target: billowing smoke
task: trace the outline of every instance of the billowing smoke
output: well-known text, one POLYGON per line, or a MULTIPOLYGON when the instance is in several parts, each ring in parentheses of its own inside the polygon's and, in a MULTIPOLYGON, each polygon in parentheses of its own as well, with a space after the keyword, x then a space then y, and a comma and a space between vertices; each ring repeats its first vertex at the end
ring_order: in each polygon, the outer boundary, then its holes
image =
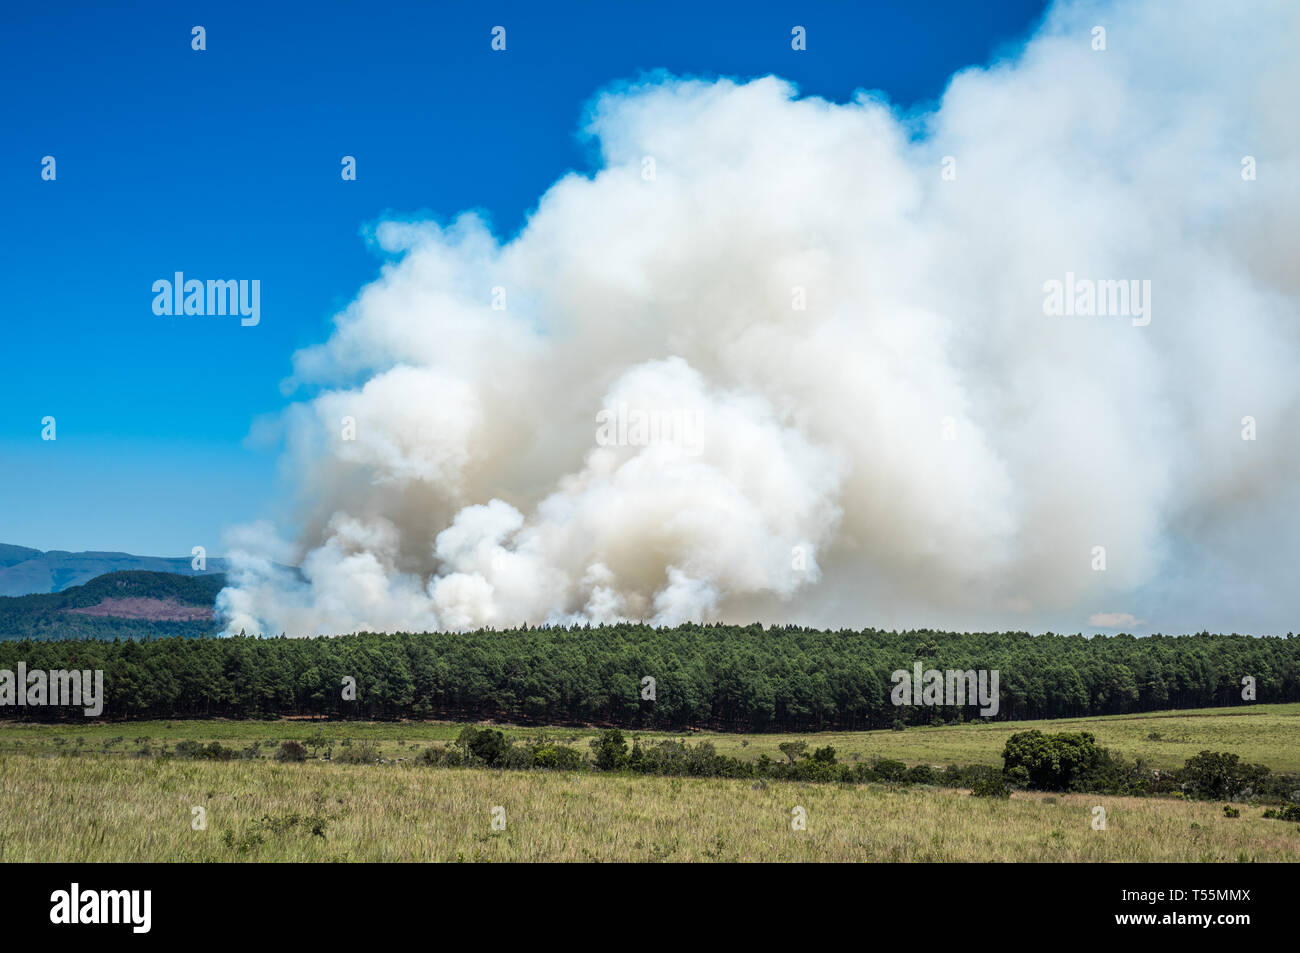
POLYGON ((842 105, 806 97, 777 77, 737 83, 660 77, 608 91, 593 102, 588 132, 600 143, 601 169, 555 182, 517 237, 503 243, 472 213, 445 223, 382 221, 372 239, 392 261, 339 317, 329 341, 296 354, 289 387, 306 395, 281 420, 301 515, 292 527, 244 526, 229 540, 236 571, 219 604, 230 631, 308 633, 641 620, 1013 628, 1286 631, 1300 603, 1291 575, 1299 553, 1300 287, 1296 222, 1300 220, 1300 5, 1174 1, 1058 6, 1014 59, 956 74, 936 109, 907 115, 871 94, 842 105))

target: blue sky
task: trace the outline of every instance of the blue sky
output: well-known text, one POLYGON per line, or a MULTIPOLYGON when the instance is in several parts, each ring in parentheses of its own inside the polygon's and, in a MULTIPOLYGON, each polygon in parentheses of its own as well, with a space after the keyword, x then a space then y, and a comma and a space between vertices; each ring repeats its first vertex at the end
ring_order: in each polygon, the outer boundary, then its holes
POLYGON ((1040 0, 879 5, 844 3, 426 3, 397 5, 137 4, 123 10, 95 4, 13 6, 0 43, 5 148, 0 151, 5 360, 0 378, 0 541, 49 549, 111 549, 184 556, 198 542, 216 554, 223 526, 275 514, 285 500, 276 483, 276 450, 245 445, 251 422, 285 405, 279 386, 295 349, 324 340, 332 318, 376 272, 379 263, 360 238, 361 228, 387 215, 448 217, 465 208, 483 209, 500 235, 517 231, 543 191, 568 169, 591 169, 591 147, 577 135, 586 101, 603 86, 660 67, 681 75, 786 76, 807 93, 843 102, 858 88, 879 89, 905 108, 937 98, 955 69, 986 62, 1030 32, 1043 12, 1040 0), (261 323, 245 329, 233 318, 154 316, 151 283, 178 270, 198 278, 259 278, 262 286, 261 323), (791 51, 790 28, 797 23, 808 29, 808 51, 791 51), (345 183, 338 174, 344 154, 357 157, 358 179, 345 183), (57 180, 42 182, 39 165, 46 154, 57 159, 57 180), (490 50, 491 27, 507 27, 507 52, 490 50), (191 26, 207 28, 207 51, 190 50, 191 26), (41 419, 57 419, 57 441, 41 440, 41 419))

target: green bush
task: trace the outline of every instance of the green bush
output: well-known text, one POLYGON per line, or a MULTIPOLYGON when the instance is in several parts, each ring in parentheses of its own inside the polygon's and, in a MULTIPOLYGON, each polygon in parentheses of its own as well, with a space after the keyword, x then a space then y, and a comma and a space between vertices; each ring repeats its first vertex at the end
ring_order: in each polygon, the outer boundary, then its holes
POLYGON ((1010 798, 1011 790, 1001 772, 995 768, 987 766, 977 766, 971 769, 972 778, 971 791, 973 796, 995 798, 1010 798))
POLYGON ((908 769, 905 778, 906 782, 910 784, 922 784, 927 785, 936 783, 936 776, 934 770, 928 765, 918 765, 908 769))
POLYGON ((1247 797, 1266 780, 1270 769, 1261 765, 1241 763, 1238 755, 1224 752, 1218 753, 1205 750, 1186 761, 1184 767, 1178 774, 1178 779, 1187 795, 1197 798, 1212 800, 1235 800, 1247 797))
POLYGON ((813 761, 821 763, 832 764, 836 764, 836 749, 832 746, 828 745, 814 751, 811 757, 813 761))
POLYGON ((622 769, 628 765, 628 754, 623 734, 618 728, 603 730, 597 738, 591 740, 590 744, 595 754, 595 766, 601 771, 613 771, 622 769))
POLYGON ((1300 804, 1290 803, 1279 809, 1268 809, 1264 811, 1263 818, 1300 822, 1300 804))
POLYGON ((576 770, 580 768, 583 760, 581 753, 572 747, 556 744, 543 744, 534 748, 532 754, 534 767, 555 770, 576 770))
POLYGON ((456 744, 467 753, 468 760, 490 766, 497 766, 505 759, 506 750, 511 745, 500 730, 486 728, 480 729, 473 726, 466 726, 457 737, 456 744))
POLYGON ((502 769, 515 770, 526 770, 534 767, 534 759, 532 750, 526 746, 514 744, 508 741, 501 751, 494 766, 502 769))
POLYGON ((806 757, 793 764, 775 765, 772 771, 774 777, 798 781, 827 783, 841 780, 842 775, 839 765, 806 757))
POLYGON ((871 767, 876 777, 882 781, 896 783, 905 781, 908 769, 904 762, 891 759, 878 758, 873 760, 871 767))
POLYGON ((176 744, 175 752, 177 757, 185 759, 228 761, 235 757, 236 753, 233 749, 222 746, 219 742, 214 741, 205 746, 195 741, 182 741, 176 744))
POLYGON ((1094 735, 1087 732, 1062 732, 1048 735, 1038 730, 1013 733, 1007 741, 1003 753, 1005 772, 1018 778, 1034 789, 1057 791, 1073 790, 1077 784, 1101 765, 1105 757, 1105 750, 1096 744, 1094 735))

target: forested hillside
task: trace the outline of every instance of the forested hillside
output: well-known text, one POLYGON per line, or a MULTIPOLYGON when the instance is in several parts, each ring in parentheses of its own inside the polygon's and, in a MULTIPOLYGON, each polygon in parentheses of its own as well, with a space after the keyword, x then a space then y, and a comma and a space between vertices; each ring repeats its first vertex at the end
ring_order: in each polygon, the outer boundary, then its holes
MULTIPOLYGON (((368 718, 428 717, 487 718, 539 723, 591 723, 670 728, 693 726, 738 730, 864 729, 976 718, 974 708, 894 707, 890 674, 920 661, 929 669, 999 669, 1001 698, 997 720, 1113 714, 1136 711, 1243 704, 1241 679, 1255 677, 1259 702, 1300 701, 1300 638, 1223 635, 1117 637, 816 630, 709 625, 657 630, 644 625, 625 624, 595 628, 532 628, 452 634, 364 634, 327 638, 228 638, 0 643, 0 668, 104 668, 107 717, 256 717, 307 714, 368 718), (655 701, 641 699, 641 679, 655 678, 655 701), (341 689, 346 676, 356 679, 356 700, 344 700, 341 689)), ((2 707, 0 717, 61 717, 58 710, 2 707)))
POLYGON ((210 614, 217 594, 225 585, 224 574, 186 576, 166 572, 128 571, 101 575, 88 583, 59 592, 0 598, 0 640, 112 639, 176 636, 192 637, 217 631, 210 614))

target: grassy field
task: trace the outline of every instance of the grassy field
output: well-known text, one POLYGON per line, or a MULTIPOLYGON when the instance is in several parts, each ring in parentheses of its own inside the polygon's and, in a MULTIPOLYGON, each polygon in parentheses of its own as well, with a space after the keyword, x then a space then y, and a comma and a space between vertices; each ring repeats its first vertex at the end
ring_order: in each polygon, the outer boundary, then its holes
POLYGON ((1008 801, 974 798, 962 791, 605 775, 424 768, 407 765, 353 766, 334 763, 214 762, 0 754, 0 859, 7 861, 684 861, 1279 861, 1300 859, 1300 825, 1261 819, 1261 809, 1245 806, 1239 819, 1224 818, 1220 804, 1080 795, 1018 794, 1008 801), (1107 830, 1092 829, 1095 805, 1107 809, 1107 830), (194 807, 206 810, 206 830, 191 829, 194 807), (793 808, 806 812, 806 830, 792 830, 793 808), (505 830, 492 830, 492 812, 504 808, 505 830))
MULTIPOLYGON (((720 753, 754 760, 764 753, 779 760, 781 742, 804 739, 811 747, 832 744, 842 762, 879 755, 914 764, 1001 764, 1002 749, 1010 733, 1033 728, 1045 731, 1091 731, 1100 743, 1131 758, 1142 757, 1157 768, 1180 768, 1186 759, 1204 749, 1237 753, 1246 761, 1264 764, 1276 772, 1300 772, 1300 703, 1147 713, 1096 718, 1023 722, 974 722, 955 726, 909 728, 903 731, 838 732, 748 735, 695 732, 685 735, 640 731, 638 737, 712 741, 720 753)), ((445 722, 325 722, 305 720, 251 721, 160 721, 75 725, 40 725, 0 722, 0 752, 81 748, 102 751, 105 743, 120 738, 109 750, 123 754, 136 747, 135 740, 144 738, 154 745, 184 740, 219 741, 227 745, 309 739, 317 734, 335 744, 345 738, 377 742, 386 758, 403 758, 429 743, 452 741, 463 725, 445 722)), ((596 728, 525 728, 499 726, 516 738, 542 733, 586 751, 586 739, 595 736, 596 728)))
MULTIPOLYGON (((462 726, 448 723, 324 723, 287 720, 274 722, 187 721, 47 726, 6 723, 0 728, 0 861, 468 861, 587 860, 1064 861, 1255 861, 1300 859, 1300 825, 1262 818, 1262 807, 1242 805, 1240 818, 1225 818, 1221 805, 1172 799, 1018 793, 1009 801, 975 798, 964 791, 936 788, 747 781, 415 766, 410 759, 428 743, 453 739, 462 726), (377 741, 389 763, 359 766, 319 760, 284 765, 264 757, 278 741, 309 739, 318 732, 335 745, 344 739, 377 741), (234 748, 261 742, 261 759, 224 762, 129 757, 145 740, 155 750, 182 740, 219 741, 234 748), (1093 830, 1093 807, 1107 812, 1107 830, 1093 830), (805 811, 807 830, 791 829, 796 806, 805 811), (504 808, 505 830, 492 829, 492 811, 504 808), (206 829, 192 830, 195 807, 205 811, 206 829)), ((1023 728, 1090 730, 1105 745, 1171 768, 1203 748, 1232 751, 1282 772, 1300 769, 1300 704, 1050 722, 982 724, 875 732, 745 736, 691 733, 690 741, 711 740, 725 754, 780 757, 777 745, 791 738, 837 747, 841 761, 880 755, 915 763, 998 763, 1006 735, 1023 728)), ((584 749, 593 729, 507 728, 510 735, 546 734, 584 749)))

